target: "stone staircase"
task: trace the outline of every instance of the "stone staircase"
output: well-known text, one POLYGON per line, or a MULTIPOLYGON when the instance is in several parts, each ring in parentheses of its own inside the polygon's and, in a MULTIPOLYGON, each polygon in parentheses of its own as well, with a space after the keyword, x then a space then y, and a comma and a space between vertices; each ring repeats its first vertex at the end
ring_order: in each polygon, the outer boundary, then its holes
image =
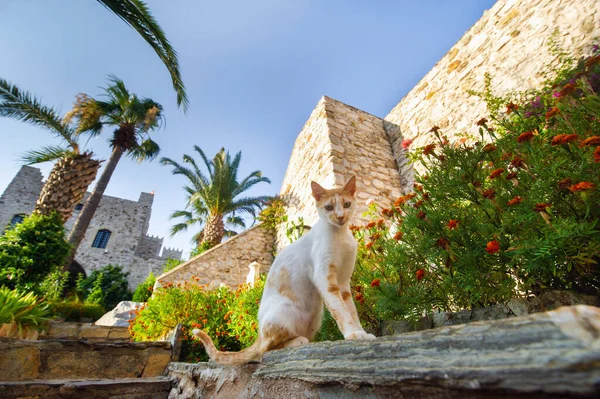
POLYGON ((172 381, 164 375, 167 365, 172 359, 172 343, 167 341, 155 342, 129 342, 129 334, 126 327, 107 327, 76 323, 51 323, 46 333, 41 335, 38 340, 20 340, 0 338, 0 399, 31 398, 125 398, 129 399, 148 398, 156 399, 168 397, 172 381))

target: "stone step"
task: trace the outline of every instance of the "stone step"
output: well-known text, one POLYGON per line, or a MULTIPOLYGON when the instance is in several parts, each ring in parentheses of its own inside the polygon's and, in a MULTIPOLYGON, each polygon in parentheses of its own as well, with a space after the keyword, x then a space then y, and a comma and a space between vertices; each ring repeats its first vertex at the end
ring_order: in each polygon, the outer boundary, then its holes
POLYGON ((88 323, 64 322, 49 322, 46 330, 40 334, 38 339, 43 340, 75 340, 80 339, 94 341, 130 341, 130 334, 127 327, 105 326, 101 326, 88 323))
POLYGON ((78 340, 49 340, 35 341, 0 339, 0 380, 8 381, 71 379, 88 379, 156 377, 162 375, 172 356, 171 343, 167 342, 98 342, 78 340))
POLYGON ((146 399, 162 399, 167 398, 172 382, 168 377, 155 377, 153 378, 138 378, 90 380, 51 380, 17 381, 0 381, 0 398, 6 399, 29 398, 62 399, 70 398, 103 399, 107 398, 146 399))

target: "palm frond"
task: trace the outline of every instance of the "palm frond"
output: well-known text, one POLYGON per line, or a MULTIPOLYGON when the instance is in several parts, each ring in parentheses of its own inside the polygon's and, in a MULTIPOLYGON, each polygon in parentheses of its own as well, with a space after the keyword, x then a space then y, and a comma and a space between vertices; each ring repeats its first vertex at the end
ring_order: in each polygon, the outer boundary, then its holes
POLYGON ((150 139, 146 139, 137 146, 133 148, 128 151, 128 155, 133 159, 139 162, 147 160, 152 160, 157 156, 160 151, 160 147, 157 143, 150 139))
POLYGON ((38 150, 34 150, 23 153, 20 157, 20 159, 25 165, 30 165, 52 161, 62 158, 66 156, 74 154, 74 152, 65 147, 57 146, 46 146, 38 150))
POLYGON ((181 77, 177 54, 167 39, 162 29, 150 12, 145 2, 141 0, 97 0, 104 6, 118 16, 141 35, 144 39, 154 50, 169 71, 172 81, 173 86, 177 94, 177 101, 178 105, 183 107, 184 111, 187 111, 189 104, 184 84, 181 77))
POLYGON ((46 128, 50 130, 63 139, 70 146, 75 150, 79 150, 74 130, 69 126, 61 121, 55 109, 41 104, 41 101, 28 92, 22 90, 4 79, 0 79, 0 115, 46 128))

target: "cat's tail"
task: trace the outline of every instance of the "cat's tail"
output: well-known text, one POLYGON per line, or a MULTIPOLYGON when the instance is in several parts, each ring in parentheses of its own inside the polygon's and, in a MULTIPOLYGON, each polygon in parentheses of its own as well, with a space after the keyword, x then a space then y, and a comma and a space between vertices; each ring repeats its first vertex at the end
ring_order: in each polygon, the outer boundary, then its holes
POLYGON ((261 348, 261 341, 260 336, 250 347, 238 352, 232 352, 218 351, 210 337, 203 331, 199 329, 194 329, 192 332, 194 336, 201 340, 207 353, 211 359, 217 363, 224 365, 238 365, 248 363, 248 362, 260 360, 264 352, 261 348))

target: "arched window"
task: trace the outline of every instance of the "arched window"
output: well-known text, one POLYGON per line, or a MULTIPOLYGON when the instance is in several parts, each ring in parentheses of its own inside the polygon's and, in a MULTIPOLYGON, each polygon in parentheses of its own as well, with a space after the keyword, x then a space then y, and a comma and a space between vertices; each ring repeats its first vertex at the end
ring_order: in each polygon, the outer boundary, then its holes
POLYGON ((14 215, 13 218, 12 218, 9 226, 12 227, 22 222, 26 216, 25 214, 16 214, 18 215, 14 215))
POLYGON ((97 232, 97 233, 95 238, 92 244, 92 247, 99 248, 106 248, 108 242, 111 235, 110 231, 106 229, 102 229, 97 232))

